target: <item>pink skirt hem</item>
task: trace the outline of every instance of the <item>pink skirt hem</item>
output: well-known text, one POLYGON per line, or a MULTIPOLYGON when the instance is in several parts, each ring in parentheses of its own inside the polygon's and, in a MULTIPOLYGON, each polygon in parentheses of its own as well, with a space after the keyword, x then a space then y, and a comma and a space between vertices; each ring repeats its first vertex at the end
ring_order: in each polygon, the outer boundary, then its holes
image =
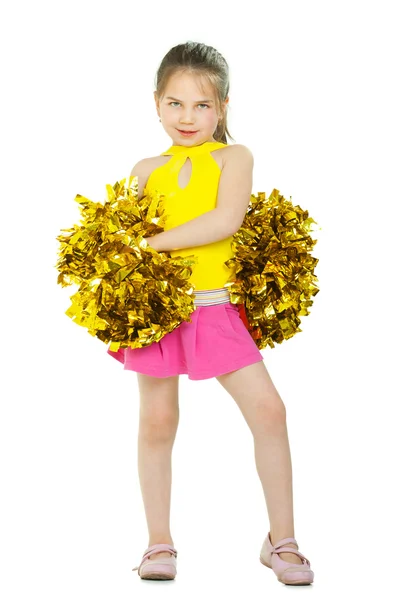
POLYGON ((263 360, 262 356, 253 353, 246 357, 242 357, 236 364, 230 363, 225 366, 220 366, 218 370, 214 369, 200 372, 200 371, 188 373, 188 370, 184 367, 177 372, 173 372, 167 371, 161 372, 157 370, 146 369, 142 367, 133 369, 124 364, 124 360, 123 357, 117 356, 112 356, 124 365, 124 370, 131 370, 140 373, 158 378, 164 378, 182 375, 186 374, 190 380, 201 380, 216 377, 242 368, 263 360))
POLYGON ((229 302, 223 304, 208 306, 199 306, 191 315, 191 322, 183 322, 174 330, 163 337, 160 341, 143 348, 128 349, 120 349, 116 352, 106 350, 110 355, 124 365, 124 370, 129 370, 159 378, 171 377, 186 374, 190 380, 201 380, 219 376, 261 361, 263 357, 256 344, 240 317, 238 306, 229 302))

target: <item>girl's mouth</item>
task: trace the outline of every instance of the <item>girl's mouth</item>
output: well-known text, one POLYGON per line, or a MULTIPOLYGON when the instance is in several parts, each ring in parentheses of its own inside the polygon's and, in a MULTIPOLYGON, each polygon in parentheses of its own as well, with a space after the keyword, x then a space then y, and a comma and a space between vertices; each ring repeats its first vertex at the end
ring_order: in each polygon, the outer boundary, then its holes
POLYGON ((178 129, 178 132, 182 135, 186 137, 190 137, 191 136, 198 132, 196 131, 183 131, 178 129))

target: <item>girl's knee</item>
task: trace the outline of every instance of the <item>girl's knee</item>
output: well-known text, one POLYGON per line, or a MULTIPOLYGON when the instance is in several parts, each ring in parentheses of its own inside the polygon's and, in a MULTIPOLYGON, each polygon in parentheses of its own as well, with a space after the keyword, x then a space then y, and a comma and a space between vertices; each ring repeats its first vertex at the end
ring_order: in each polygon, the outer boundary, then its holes
POLYGON ((275 399, 272 403, 268 401, 260 401, 255 404, 255 413, 253 416, 253 433, 261 432, 262 433, 270 433, 286 427, 286 409, 284 403, 279 399, 275 399))
POLYGON ((139 424, 139 433, 140 437, 152 443, 169 442, 175 438, 179 420, 179 414, 174 410, 157 407, 154 410, 145 412, 147 414, 141 414, 139 424))

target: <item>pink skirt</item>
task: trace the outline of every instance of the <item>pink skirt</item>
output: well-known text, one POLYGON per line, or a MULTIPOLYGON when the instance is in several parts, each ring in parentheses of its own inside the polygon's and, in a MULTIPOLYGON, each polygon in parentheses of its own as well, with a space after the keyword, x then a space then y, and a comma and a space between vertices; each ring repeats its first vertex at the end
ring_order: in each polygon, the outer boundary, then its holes
MULTIPOLYGON (((192 322, 184 322, 171 332, 165 335, 161 340, 143 348, 121 348, 115 352, 107 350, 110 355, 122 363, 125 369, 161 378, 187 374, 190 380, 200 380, 215 377, 244 367, 264 359, 239 314, 239 307, 229 301, 219 299, 218 304, 200 305, 196 304, 196 309, 190 316, 192 322)), ((196 300, 200 303, 213 302, 209 300, 197 299, 199 292, 196 300)))

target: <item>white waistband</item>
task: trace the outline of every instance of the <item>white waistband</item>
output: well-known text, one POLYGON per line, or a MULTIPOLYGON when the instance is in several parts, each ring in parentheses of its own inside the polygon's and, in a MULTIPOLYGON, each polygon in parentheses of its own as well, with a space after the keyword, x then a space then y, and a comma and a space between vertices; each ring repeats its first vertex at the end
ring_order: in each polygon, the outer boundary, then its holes
POLYGON ((194 306, 208 306, 226 303, 230 301, 230 293, 228 288, 216 288, 218 289, 205 290, 201 290, 195 291, 194 296, 194 306))

